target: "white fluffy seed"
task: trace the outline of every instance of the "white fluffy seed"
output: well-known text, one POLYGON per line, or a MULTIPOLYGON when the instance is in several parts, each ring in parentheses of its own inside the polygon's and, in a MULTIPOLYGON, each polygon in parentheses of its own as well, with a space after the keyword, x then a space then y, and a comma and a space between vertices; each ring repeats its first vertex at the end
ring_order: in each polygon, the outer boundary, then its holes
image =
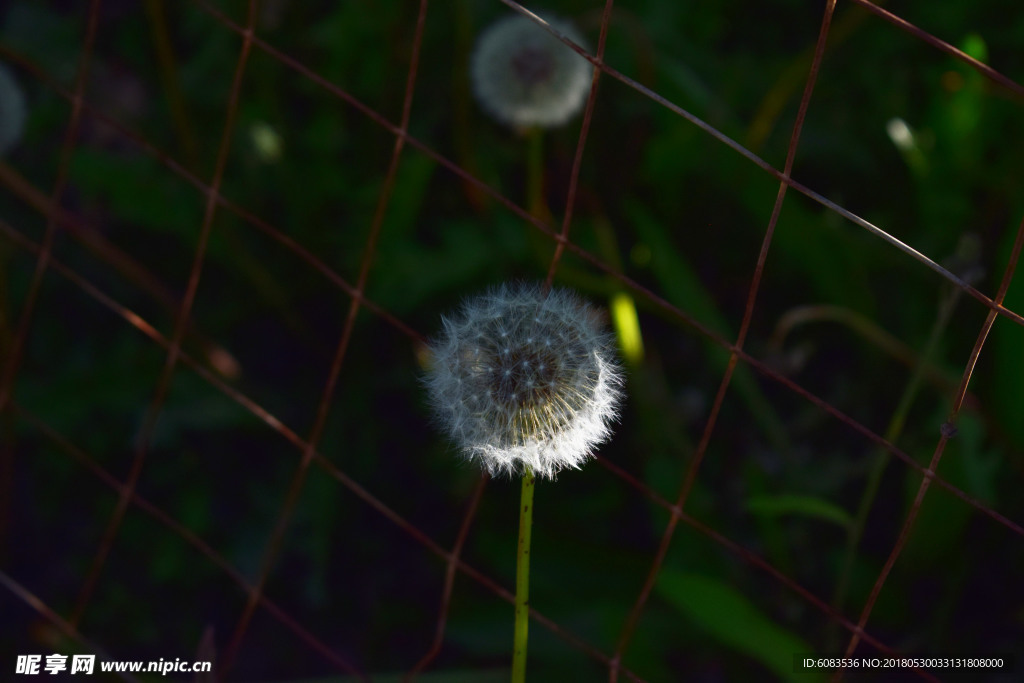
POLYGON ((440 423, 469 459, 478 461, 493 474, 520 474, 528 470, 551 479, 563 468, 577 468, 590 457, 594 447, 608 438, 622 395, 623 375, 611 340, 597 311, 567 290, 555 289, 547 293, 534 284, 503 285, 466 301, 458 314, 443 318, 443 333, 431 342, 432 365, 424 380, 440 423), (457 362, 474 349, 476 362, 469 364, 457 362))

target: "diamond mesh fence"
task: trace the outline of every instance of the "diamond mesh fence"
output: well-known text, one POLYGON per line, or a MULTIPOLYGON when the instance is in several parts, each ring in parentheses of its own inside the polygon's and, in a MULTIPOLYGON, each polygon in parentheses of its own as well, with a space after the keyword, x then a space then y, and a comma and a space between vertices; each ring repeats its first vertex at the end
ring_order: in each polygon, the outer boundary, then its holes
MULTIPOLYGON (((511 648, 518 485, 468 464, 432 425, 421 379, 441 315, 486 286, 516 280, 568 287, 607 310, 627 375, 625 403, 614 435, 583 468, 537 485, 529 680, 1015 680, 1024 670, 1024 502, 1024 286, 1012 279, 1024 238, 1023 18, 1000 3, 754 3, 742 0, 702 7, 660 0, 553 2, 528 9, 514 2, 146 2, 13 0, 0 11, 0 146, 0 664, 10 676, 23 655, 94 654, 101 661, 212 661, 212 672, 169 675, 195 681, 506 680, 511 648), (475 100, 469 68, 477 36, 496 19, 522 15, 594 65, 576 117, 543 132, 491 120, 475 100), (1003 658, 998 669, 902 664, 886 671, 800 669, 799 657, 1003 658)), ((97 679, 157 680, 150 674, 96 672, 97 679)))

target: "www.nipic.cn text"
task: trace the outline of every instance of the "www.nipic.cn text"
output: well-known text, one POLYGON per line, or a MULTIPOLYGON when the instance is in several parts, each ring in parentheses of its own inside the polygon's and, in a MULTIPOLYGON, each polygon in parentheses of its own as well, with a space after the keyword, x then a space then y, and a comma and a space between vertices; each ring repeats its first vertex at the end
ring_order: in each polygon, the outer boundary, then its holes
MULTIPOLYGON (((28 675, 48 674, 53 675, 60 673, 91 675, 96 671, 96 655, 63 655, 59 654, 41 655, 17 655, 15 674, 28 675)), ((209 661, 167 660, 161 659, 157 661, 101 661, 98 668, 100 672, 147 673, 165 675, 172 673, 187 673, 210 672, 213 664, 209 661)))

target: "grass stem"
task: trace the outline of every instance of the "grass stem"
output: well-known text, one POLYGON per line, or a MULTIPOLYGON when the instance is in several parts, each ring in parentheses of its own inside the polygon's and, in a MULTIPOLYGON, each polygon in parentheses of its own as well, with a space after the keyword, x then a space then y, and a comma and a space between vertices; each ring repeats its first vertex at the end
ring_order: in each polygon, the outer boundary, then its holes
MULTIPOLYGON (((907 418, 920 389, 928 368, 934 364, 940 341, 949 324, 961 293, 959 289, 947 288, 939 304, 939 310, 928 338, 883 437, 891 443, 895 443, 902 433, 907 418)), ((842 612, 847 596, 857 553, 871 511, 880 488, 884 472, 891 457, 887 450, 876 448, 873 455, 873 460, 854 521, 848 533, 845 553, 832 603, 837 610, 842 612)), ((837 645, 837 629, 833 626, 829 634, 829 646, 834 649, 837 645)))

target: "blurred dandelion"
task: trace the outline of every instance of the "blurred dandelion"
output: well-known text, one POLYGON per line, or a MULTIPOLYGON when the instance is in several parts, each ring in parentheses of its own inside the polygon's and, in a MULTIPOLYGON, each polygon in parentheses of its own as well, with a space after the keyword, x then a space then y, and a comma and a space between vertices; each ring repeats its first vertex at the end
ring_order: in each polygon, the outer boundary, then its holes
POLYGON ((26 107, 24 95, 20 87, 6 66, 0 63, 0 155, 5 153, 18 142, 22 134, 26 115, 26 107))
MULTIPOLYGON (((482 108, 502 123, 525 128, 533 126, 550 127, 564 124, 582 108, 591 86, 592 68, 589 62, 527 16, 517 15, 502 19, 490 26, 480 37, 471 59, 471 78, 474 92, 482 108)), ((545 21, 554 29, 582 47, 585 40, 571 23, 555 18, 545 17, 545 21)))
POLYGON ((440 423, 470 459, 478 459, 492 474, 532 472, 552 479, 562 468, 578 468, 589 456, 593 448, 609 436, 609 422, 615 418, 621 395, 622 375, 609 334, 605 331, 598 311, 567 290, 555 289, 547 293, 534 284, 504 285, 467 301, 457 315, 443 319, 444 331, 431 345, 433 360, 426 382, 440 423))

